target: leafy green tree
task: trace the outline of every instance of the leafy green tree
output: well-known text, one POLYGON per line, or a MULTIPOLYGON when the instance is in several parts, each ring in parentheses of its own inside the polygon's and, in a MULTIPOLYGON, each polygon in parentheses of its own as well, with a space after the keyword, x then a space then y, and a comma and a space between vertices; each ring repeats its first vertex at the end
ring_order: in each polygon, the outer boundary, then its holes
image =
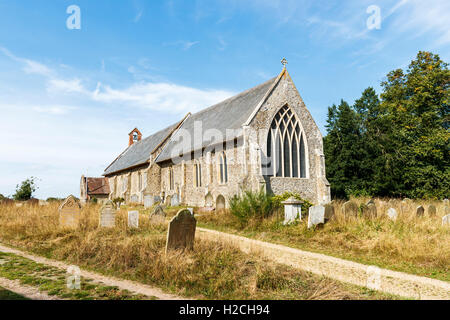
POLYGON ((16 187, 16 191, 14 195, 13 196, 14 200, 19 201, 26 201, 30 199, 37 188, 35 180, 37 179, 35 177, 31 177, 22 182, 20 186, 18 184, 16 187))

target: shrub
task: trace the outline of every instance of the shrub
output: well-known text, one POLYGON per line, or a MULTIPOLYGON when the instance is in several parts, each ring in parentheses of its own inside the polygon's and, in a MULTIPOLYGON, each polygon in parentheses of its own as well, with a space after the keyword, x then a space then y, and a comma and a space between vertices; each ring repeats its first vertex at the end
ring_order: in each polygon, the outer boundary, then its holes
POLYGON ((246 224, 250 218, 254 218, 261 219, 269 217, 274 213, 273 208, 271 195, 266 194, 262 188, 259 192, 244 191, 242 195, 236 195, 232 197, 229 201, 230 205, 230 211, 234 216, 238 218, 241 224, 246 224))
POLYGON ((120 197, 121 198, 116 198, 112 200, 116 207, 119 208, 121 204, 121 203, 125 202, 125 199, 120 197))
POLYGON ((37 179, 33 177, 31 177, 22 182, 20 186, 18 184, 16 187, 16 191, 14 195, 13 196, 14 200, 19 201, 26 201, 31 199, 33 194, 36 190, 37 189, 35 180, 37 179))

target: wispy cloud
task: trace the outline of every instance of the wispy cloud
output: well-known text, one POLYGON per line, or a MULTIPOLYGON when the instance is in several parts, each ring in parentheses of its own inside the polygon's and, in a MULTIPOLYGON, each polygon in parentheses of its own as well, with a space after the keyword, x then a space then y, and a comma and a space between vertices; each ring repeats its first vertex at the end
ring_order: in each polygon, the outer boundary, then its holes
POLYGON ((192 41, 178 40, 180 41, 168 42, 163 43, 163 46, 177 46, 182 48, 182 50, 186 51, 190 49, 194 46, 200 43, 199 41, 192 41))

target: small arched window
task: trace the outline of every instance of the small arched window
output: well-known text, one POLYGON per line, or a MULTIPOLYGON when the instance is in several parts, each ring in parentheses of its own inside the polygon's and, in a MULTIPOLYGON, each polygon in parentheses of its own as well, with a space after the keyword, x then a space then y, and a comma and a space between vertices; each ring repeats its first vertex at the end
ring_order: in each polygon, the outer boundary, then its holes
POLYGON ((219 156, 219 182, 223 184, 228 182, 228 175, 227 160, 226 156, 224 152, 222 152, 219 156))
POLYGON ((194 164, 194 168, 193 172, 194 176, 194 186, 197 187, 201 187, 202 185, 202 169, 201 164, 197 161, 195 161, 194 164))
POLYGON ((305 144, 305 138, 303 133, 301 132, 299 120, 289 107, 286 104, 275 116, 271 125, 267 140, 267 153, 268 163, 264 169, 267 176, 302 178, 307 178, 305 144))
POLYGON ((170 190, 174 190, 174 178, 173 167, 170 167, 169 170, 169 186, 170 190))

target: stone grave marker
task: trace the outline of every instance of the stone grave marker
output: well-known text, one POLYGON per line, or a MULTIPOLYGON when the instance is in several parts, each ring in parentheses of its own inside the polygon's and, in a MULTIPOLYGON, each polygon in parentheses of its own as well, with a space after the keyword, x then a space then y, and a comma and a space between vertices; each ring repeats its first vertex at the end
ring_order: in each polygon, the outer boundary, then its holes
POLYGON ((128 211, 128 227, 131 228, 139 228, 139 211, 128 211))
POLYGON ((323 225, 325 222, 325 207, 321 205, 317 205, 319 206, 313 206, 309 208, 308 221, 308 229, 318 225, 323 225))
POLYGON ((173 207, 179 206, 180 202, 179 203, 179 198, 178 194, 174 194, 171 199, 170 204, 173 207))
POLYGON ((333 202, 329 203, 331 204, 326 204, 325 207, 325 223, 333 218, 335 214, 335 209, 333 205, 333 202))
POLYGON ((187 208, 187 211, 188 209, 193 216, 194 214, 194 208, 187 208))
POLYGON ((398 216, 397 210, 393 208, 391 208, 387 210, 387 214, 390 220, 395 221, 397 220, 398 216))
POLYGON ((130 201, 131 199, 131 203, 136 204, 139 202, 139 199, 137 195, 132 195, 130 201))
POLYGON ((416 216, 419 217, 423 216, 425 211, 424 207, 422 206, 418 206, 416 210, 416 216))
POLYGON ((150 216, 150 222, 159 224, 160 223, 164 223, 165 221, 166 214, 163 209, 159 204, 158 206, 156 206, 153 212, 150 216))
POLYGON ((446 226, 446 225, 450 226, 450 214, 447 215, 442 218, 442 226, 446 226))
POLYGON ((100 227, 110 228, 115 227, 115 220, 116 212, 114 203, 110 200, 107 200, 105 204, 102 207, 100 211, 100 227))
POLYGON ((449 199, 444 199, 443 201, 444 205, 448 206, 449 204, 449 199))
POLYGON ((150 208, 153 204, 153 197, 148 195, 147 195, 145 196, 144 197, 144 208, 150 208))
POLYGON ((368 204, 362 207, 362 213, 363 217, 370 218, 376 218, 377 216, 377 211, 376 206, 373 202, 369 202, 368 204))
POLYGON ((175 217, 170 221, 168 230, 166 248, 166 253, 170 250, 178 250, 176 249, 186 250, 184 249, 192 250, 194 246, 194 242, 196 226, 196 220, 192 214, 186 209, 184 209, 179 211, 175 217))
POLYGON ((81 212, 81 208, 80 204, 76 201, 75 197, 71 195, 65 199, 65 200, 60 206, 58 210, 60 215, 59 219, 60 223, 60 226, 65 227, 76 227, 79 223, 81 212))
POLYGON ((428 208, 428 216, 431 217, 436 217, 437 213, 437 209, 436 206, 432 205, 429 205, 428 208))
POLYGON ((352 201, 347 201, 349 202, 344 203, 343 207, 343 211, 345 218, 352 217, 357 217, 358 215, 358 208, 357 204, 352 201))
POLYGON ((301 204, 304 202, 298 200, 293 197, 291 197, 285 201, 281 202, 284 206, 285 219, 284 220, 283 224, 288 224, 292 223, 297 219, 301 220, 302 219, 301 212, 301 204))

